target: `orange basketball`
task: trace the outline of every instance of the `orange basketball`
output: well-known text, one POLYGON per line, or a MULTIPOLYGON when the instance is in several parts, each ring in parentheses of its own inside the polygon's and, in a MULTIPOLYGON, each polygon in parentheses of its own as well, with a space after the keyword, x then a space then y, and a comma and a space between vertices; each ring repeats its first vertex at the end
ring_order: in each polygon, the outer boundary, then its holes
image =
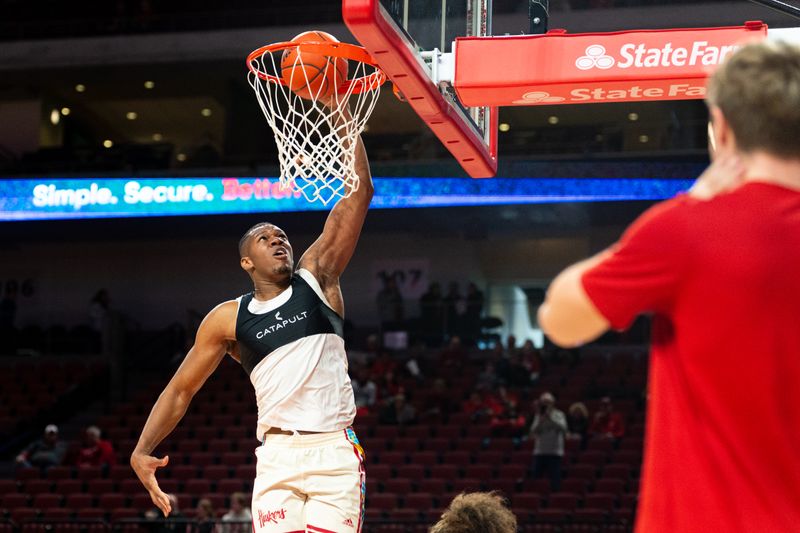
MULTIPOLYGON (((327 99, 347 81, 348 59, 301 51, 296 48, 287 48, 283 53, 281 60, 281 76, 283 81, 294 93, 305 99, 327 99)), ((339 42, 335 37, 323 31, 315 30, 299 34, 293 38, 291 42, 339 42)))

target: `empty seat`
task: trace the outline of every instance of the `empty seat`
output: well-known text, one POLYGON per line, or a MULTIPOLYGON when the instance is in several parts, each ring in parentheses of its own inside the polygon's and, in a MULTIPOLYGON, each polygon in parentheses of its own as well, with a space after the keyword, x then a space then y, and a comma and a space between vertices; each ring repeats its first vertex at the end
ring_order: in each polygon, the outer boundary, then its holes
POLYGON ((586 507, 573 511, 573 521, 583 524, 599 524, 603 523, 607 520, 608 510, 607 508, 586 507))
POLYGON ((222 479, 217 482, 216 486, 216 490, 223 493, 228 494, 235 492, 239 492, 243 490, 243 484, 242 480, 238 479, 222 479))
MULTIPOLYGON (((111 492, 115 492, 115 484, 113 480, 109 479, 92 479, 86 483, 86 491, 91 494, 98 495, 111 492)), ((131 481, 137 483, 141 486, 141 482, 136 479, 134 480, 125 480, 125 482, 131 481)))
MULTIPOLYGON (((26 480, 23 486, 23 490, 29 494, 33 496, 42 493, 50 493, 53 488, 53 481, 49 480, 36 479, 26 480)), ((12 490, 16 492, 16 487, 12 490)))
POLYGON ((37 509, 42 509, 56 507, 60 507, 63 499, 62 495, 57 494, 41 493, 33 496, 32 506, 37 509))
POLYGON ((406 478, 412 480, 418 480, 423 478, 425 474, 425 469, 423 465, 417 464, 407 464, 402 466, 400 473, 406 478))
POLYGON ((405 463, 407 456, 405 452, 385 452, 380 455, 380 462, 384 464, 393 465, 401 465, 405 463))
POLYGON ((392 493, 379 493, 377 494, 367 494, 366 503, 366 509, 372 509, 391 510, 397 507, 397 496, 392 493))
POLYGON ((434 498, 433 494, 424 492, 420 492, 416 493, 408 493, 403 497, 404 507, 414 509, 418 511, 422 511, 431 508, 434 504, 434 498))
POLYGON ((78 467, 76 474, 76 478, 84 481, 89 480, 95 479, 103 477, 103 468, 99 466, 87 466, 83 467, 78 467))
POLYGON ((432 477, 419 480, 417 483, 417 490, 420 492, 426 492, 439 495, 445 492, 448 480, 442 478, 432 477))
POLYGON ((577 507, 578 497, 575 493, 558 492, 550 494, 548 498, 548 508, 557 509, 561 509, 567 511, 572 511, 577 507))
POLYGON ((41 518, 46 519, 53 520, 57 521, 70 519, 74 513, 71 509, 59 507, 55 507, 53 508, 40 509, 40 514, 41 518))
MULTIPOLYGON (((76 479, 59 479, 56 483, 53 490, 59 494, 74 494, 77 492, 83 492, 83 481, 76 479)), ((104 480, 107 481, 112 481, 110 480, 104 480)))
POLYGON ((200 494, 210 492, 211 485, 209 480, 205 479, 196 478, 185 481, 183 487, 183 492, 196 496, 199 496, 200 494))
POLYGON ((472 464, 466 466, 463 470, 464 477, 479 478, 479 479, 488 480, 494 477, 493 474, 493 469, 490 465, 486 464, 472 464))
POLYGON ((64 504, 65 507, 70 509, 74 511, 81 508, 92 507, 94 504, 94 498, 91 494, 77 493, 67 494, 64 504))
POLYGON ((584 501, 584 507, 591 508, 597 508, 607 510, 614 508, 616 497, 614 494, 604 493, 594 493, 585 496, 584 501))
POLYGON ((126 503, 127 497, 125 494, 119 493, 107 493, 109 494, 104 494, 99 497, 98 500, 97 506, 104 510, 109 510, 120 507, 124 507, 126 503))
POLYGON ((595 482, 594 489, 595 492, 602 492, 617 495, 624 491, 625 483, 623 480, 615 479, 600 479, 595 482))
POLYGON ((123 508, 116 508, 111 510, 110 517, 112 521, 116 522, 122 520, 140 519, 141 513, 135 509, 123 508))
POLYGON ((80 519, 93 520, 104 520, 106 512, 102 509, 98 508, 82 508, 77 510, 76 514, 76 518, 80 519))
POLYGON ((631 469, 630 465, 614 463, 606 465, 602 468, 602 477, 607 478, 615 478, 625 480, 629 479, 631 475, 631 469))
POLYGON ((19 508, 28 506, 29 502, 29 498, 28 494, 14 493, 8 493, 0 496, 0 508, 10 509, 15 508, 19 508))
POLYGON ((478 478, 457 478, 450 481, 450 486, 453 491, 458 492, 470 492, 477 491, 481 490, 482 486, 482 480, 478 478))
POLYGON ((516 493, 511 498, 512 505, 516 508, 520 507, 535 511, 539 509, 541 505, 542 495, 535 493, 523 492, 525 493, 516 493))
POLYGON ((213 466, 208 466, 203 469, 203 477, 213 482, 219 481, 221 480, 230 478, 230 467, 226 465, 211 465, 213 466))
POLYGON ((440 465, 434 465, 429 468, 430 477, 443 478, 449 480, 454 480, 457 476, 458 469, 456 465, 448 464, 442 464, 440 465))
POLYGON ((51 466, 47 471, 46 478, 51 480, 55 480, 71 478, 73 477, 73 471, 72 467, 64 466, 51 466))
POLYGON ((389 479, 383 482, 383 490, 384 492, 400 494, 409 494, 411 491, 411 481, 406 478, 398 478, 394 479, 389 479))

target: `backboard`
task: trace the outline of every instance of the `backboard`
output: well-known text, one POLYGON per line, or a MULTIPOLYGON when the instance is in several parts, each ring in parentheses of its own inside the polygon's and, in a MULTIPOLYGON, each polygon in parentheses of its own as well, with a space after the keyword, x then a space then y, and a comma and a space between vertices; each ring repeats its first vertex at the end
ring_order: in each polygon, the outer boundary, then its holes
POLYGON ((396 89, 426 123, 471 177, 492 177, 497 169, 497 107, 467 107, 461 104, 451 82, 440 79, 454 80, 453 72, 442 76, 439 70, 445 63, 440 60, 442 54, 452 54, 456 37, 478 37, 491 35, 491 0, 343 0, 343 19, 352 33, 393 83, 396 89))

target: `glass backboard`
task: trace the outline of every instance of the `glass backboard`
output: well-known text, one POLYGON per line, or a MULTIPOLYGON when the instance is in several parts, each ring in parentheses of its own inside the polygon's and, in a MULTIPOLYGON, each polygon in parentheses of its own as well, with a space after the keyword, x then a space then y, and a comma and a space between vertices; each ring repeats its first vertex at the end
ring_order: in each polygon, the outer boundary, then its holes
MULTIPOLYGON (((491 0, 343 0, 343 18, 354 36, 367 50, 403 96, 472 177, 493 177, 496 168, 497 108, 462 106, 450 81, 442 81, 439 72, 441 54, 453 54, 454 41, 458 37, 483 36, 491 35, 491 0)), ((444 78, 452 80, 452 73, 444 78)))

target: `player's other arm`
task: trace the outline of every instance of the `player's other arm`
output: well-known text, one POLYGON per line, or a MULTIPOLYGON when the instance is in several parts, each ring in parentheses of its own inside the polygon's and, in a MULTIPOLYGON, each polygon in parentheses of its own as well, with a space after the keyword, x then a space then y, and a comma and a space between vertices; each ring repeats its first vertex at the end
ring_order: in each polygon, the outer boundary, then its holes
POLYGON ((609 329, 610 325, 608 321, 597 309, 584 290, 582 283, 583 274, 601 262, 607 255, 607 251, 575 264, 565 270, 555 278, 548 288, 545 301, 538 311, 538 322, 544 333, 555 343, 564 347, 575 347, 595 339, 609 329))
POLYGON ((226 353, 230 341, 233 337, 230 330, 235 321, 236 303, 232 301, 217 306, 205 317, 198 330, 195 343, 153 407, 134 451, 131 456, 130 463, 138 477, 150 494, 154 504, 167 516, 172 509, 167 495, 161 491, 155 477, 156 468, 165 466, 168 462, 168 456, 159 459, 151 455, 156 446, 172 431, 184 415, 194 395, 216 368, 226 353))
POLYGON ((300 259, 298 266, 312 272, 324 288, 329 280, 337 280, 348 264, 355 250, 374 190, 366 152, 360 136, 356 141, 355 154, 355 170, 359 181, 358 188, 349 196, 338 201, 327 218, 322 234, 309 248, 300 259))

